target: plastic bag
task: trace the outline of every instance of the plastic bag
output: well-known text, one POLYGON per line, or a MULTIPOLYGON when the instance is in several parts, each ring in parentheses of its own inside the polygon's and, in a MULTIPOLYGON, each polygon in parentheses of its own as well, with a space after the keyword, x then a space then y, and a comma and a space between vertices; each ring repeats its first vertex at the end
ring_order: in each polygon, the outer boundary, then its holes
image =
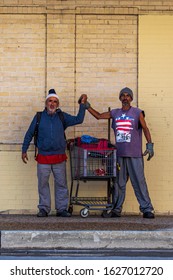
POLYGON ((81 137, 81 142, 84 143, 90 144, 91 143, 96 143, 100 140, 97 138, 93 137, 89 135, 84 135, 82 136, 81 137))

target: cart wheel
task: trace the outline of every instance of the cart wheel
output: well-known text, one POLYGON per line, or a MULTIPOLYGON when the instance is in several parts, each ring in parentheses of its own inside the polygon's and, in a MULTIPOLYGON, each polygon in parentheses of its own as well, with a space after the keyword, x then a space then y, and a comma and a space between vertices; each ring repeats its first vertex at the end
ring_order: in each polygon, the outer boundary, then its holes
POLYGON ((71 204, 68 209, 68 212, 72 214, 73 212, 73 206, 71 204))
POLYGON ((89 213, 89 210, 86 208, 82 208, 84 209, 81 209, 80 213, 81 217, 85 218, 88 217, 89 213))
POLYGON ((112 214, 110 210, 103 210, 102 214, 100 215, 104 218, 111 218, 112 214))

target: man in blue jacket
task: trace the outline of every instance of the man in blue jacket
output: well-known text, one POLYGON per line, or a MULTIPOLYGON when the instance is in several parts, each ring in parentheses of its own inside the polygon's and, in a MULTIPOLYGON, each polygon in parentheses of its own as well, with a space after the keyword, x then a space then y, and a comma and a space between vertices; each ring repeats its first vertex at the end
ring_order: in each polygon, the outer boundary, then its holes
MULTIPOLYGON (((69 217, 72 215, 67 211, 69 198, 68 191, 66 175, 66 163, 67 157, 65 152, 66 146, 66 141, 64 135, 64 131, 67 127, 76 125, 82 123, 84 119, 86 106, 86 95, 81 95, 81 102, 77 116, 73 116, 62 111, 63 117, 63 123, 60 117, 59 110, 59 98, 54 89, 50 89, 48 94, 46 98, 45 107, 44 111, 42 112, 38 130, 37 144, 38 150, 38 154, 36 158, 37 164, 38 189, 39 197, 39 202, 38 206, 39 210, 37 217, 47 217, 51 209, 51 198, 50 193, 49 178, 52 171, 54 177, 55 199, 55 207, 57 212, 56 215, 62 217, 69 217)), ((36 114, 30 125, 28 130, 25 135, 22 147, 22 159, 25 164, 28 160, 27 151, 34 135, 37 119, 36 114)))

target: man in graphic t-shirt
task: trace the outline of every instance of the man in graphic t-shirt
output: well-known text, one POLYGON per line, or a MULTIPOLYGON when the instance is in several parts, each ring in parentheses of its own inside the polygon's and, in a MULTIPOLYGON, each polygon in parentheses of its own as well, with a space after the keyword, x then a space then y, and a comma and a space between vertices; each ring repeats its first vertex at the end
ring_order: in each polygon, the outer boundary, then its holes
POLYGON ((118 190, 118 196, 115 203, 114 208, 112 211, 112 217, 121 217, 122 207, 125 199, 126 185, 128 178, 130 178, 136 197, 140 206, 140 210, 143 214, 143 218, 154 218, 153 210, 154 210, 150 199, 146 182, 144 172, 143 155, 148 155, 148 161, 152 158, 154 154, 153 145, 150 132, 148 128, 144 117, 144 113, 141 109, 130 106, 133 99, 133 93, 131 89, 126 87, 121 90, 119 94, 119 98, 123 106, 119 109, 114 109, 109 112, 100 113, 98 112, 90 106, 87 110, 97 119, 112 119, 112 127, 114 131, 116 141, 117 153, 117 163, 118 169, 116 186, 118 190), (147 142, 146 147, 146 151, 142 155, 142 130, 144 134, 147 142))

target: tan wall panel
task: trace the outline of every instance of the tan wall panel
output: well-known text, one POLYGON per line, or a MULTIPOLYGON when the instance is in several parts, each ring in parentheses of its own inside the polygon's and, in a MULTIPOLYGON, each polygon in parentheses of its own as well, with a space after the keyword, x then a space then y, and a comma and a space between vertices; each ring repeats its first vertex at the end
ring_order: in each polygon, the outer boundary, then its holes
POLYGON ((172 33, 173 23, 173 16, 141 16, 139 19, 139 106, 143 108, 146 113, 146 119, 150 128, 155 149, 155 156, 151 162, 147 162, 145 163, 148 180, 149 188, 156 212, 173 212, 173 198, 172 179, 173 161, 172 157, 173 151, 172 145, 173 133, 173 125, 171 120, 173 97, 172 91, 173 87, 173 81, 172 77, 173 69, 173 37, 172 33))
POLYGON ((27 165, 23 164, 21 158, 21 154, 18 152, 1 152, 0 171, 0 176, 1 180, 0 185, 1 192, 0 201, 0 210, 19 209, 36 209, 38 203, 37 198, 37 184, 36 173, 35 162, 32 153, 28 153, 29 161, 27 165))

